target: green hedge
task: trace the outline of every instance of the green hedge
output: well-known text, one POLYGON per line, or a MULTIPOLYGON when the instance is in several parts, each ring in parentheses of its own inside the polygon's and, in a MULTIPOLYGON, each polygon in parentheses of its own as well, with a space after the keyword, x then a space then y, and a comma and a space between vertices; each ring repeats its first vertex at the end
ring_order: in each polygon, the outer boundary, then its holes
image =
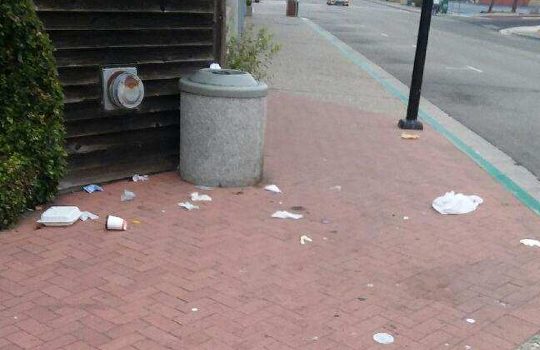
POLYGON ((58 183, 63 174, 65 166, 64 133, 62 110, 63 97, 57 74, 52 45, 35 12, 33 3, 29 0, 1 0, 0 5, 0 230, 11 226, 25 209, 47 201, 55 195, 58 183))

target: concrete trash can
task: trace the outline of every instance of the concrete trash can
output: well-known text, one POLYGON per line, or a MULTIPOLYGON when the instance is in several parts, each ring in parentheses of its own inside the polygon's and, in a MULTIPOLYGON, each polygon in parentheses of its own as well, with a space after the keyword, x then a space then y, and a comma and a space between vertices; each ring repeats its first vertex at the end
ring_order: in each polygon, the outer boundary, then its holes
POLYGON ((256 81, 250 74, 237 70, 204 68, 189 77, 185 77, 180 80, 180 111, 180 153, 179 172, 184 180, 195 184, 216 187, 240 187, 254 185, 262 179, 264 135, 266 120, 266 97, 268 90, 267 85, 256 81))

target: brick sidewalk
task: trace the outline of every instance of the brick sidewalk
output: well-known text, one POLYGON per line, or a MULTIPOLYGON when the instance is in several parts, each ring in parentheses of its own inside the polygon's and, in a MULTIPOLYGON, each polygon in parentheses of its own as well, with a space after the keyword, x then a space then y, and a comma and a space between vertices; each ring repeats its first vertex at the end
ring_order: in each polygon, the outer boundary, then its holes
POLYGON ((540 251, 520 245, 518 239, 539 237, 540 220, 448 142, 428 128, 417 141, 402 141, 395 126, 396 116, 366 113, 356 109, 276 92, 270 97, 264 183, 276 183, 285 193, 277 196, 259 188, 219 189, 209 192, 213 201, 190 213, 177 206, 195 187, 181 181, 175 173, 160 174, 143 183, 119 182, 107 185, 103 193, 62 195, 56 203, 77 205, 102 216, 98 222, 79 222, 69 228, 33 228, 38 212, 26 218, 16 229, 0 234, 0 349, 253 349, 466 349, 512 349, 540 329, 540 251), (451 189, 482 196, 486 202, 475 212, 464 216, 442 216, 430 209, 432 199, 451 189), (127 232, 106 232, 103 228, 105 215, 114 213, 131 221, 127 232), (294 222, 269 218, 275 210, 300 206, 305 218, 294 222), (371 339, 374 332, 388 332, 396 336, 394 345, 378 345, 371 339), (134 190, 138 197, 133 202, 119 202, 122 189, 134 190), (300 246, 299 236, 307 233, 314 242, 300 246), (469 324, 464 319, 473 318, 477 323, 469 324))

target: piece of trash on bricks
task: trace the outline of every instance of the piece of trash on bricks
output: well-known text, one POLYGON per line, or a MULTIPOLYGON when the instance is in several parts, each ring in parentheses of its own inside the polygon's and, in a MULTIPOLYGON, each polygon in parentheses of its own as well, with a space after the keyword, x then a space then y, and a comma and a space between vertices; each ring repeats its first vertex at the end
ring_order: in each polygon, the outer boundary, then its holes
POLYGON ((122 218, 111 215, 109 215, 108 217, 107 215, 106 228, 109 230, 123 230, 123 231, 127 230, 127 224, 126 220, 122 219, 122 218))
POLYGON ((408 216, 404 216, 403 219, 404 220, 409 220, 409 217, 408 216))
POLYGON ((147 181, 149 180, 149 176, 147 175, 142 175, 136 174, 132 176, 132 181, 135 182, 143 181, 147 181))
POLYGON ((179 206, 189 211, 196 209, 199 209, 199 206, 193 204, 189 202, 180 202, 182 203, 178 203, 178 207, 179 206))
POLYGON ((437 197, 432 203, 432 207, 441 214, 445 215, 449 214, 453 215, 458 214, 465 214, 474 211, 484 201, 481 197, 474 195, 464 195, 460 193, 457 194, 453 191, 448 192, 443 196, 437 197))
POLYGON ((138 224, 137 225, 142 223, 140 222, 142 221, 136 220, 132 220, 133 225, 134 224, 138 224))
POLYGON ((310 242, 314 241, 310 237, 306 235, 302 235, 300 238, 300 244, 305 246, 306 242, 310 242))
POLYGON ((198 186, 194 186, 198 189, 205 191, 210 191, 214 189, 214 187, 205 186, 201 185, 196 185, 198 186))
POLYGON ((416 134, 405 133, 405 132, 401 134, 401 137, 402 139, 413 140, 419 139, 420 135, 416 134))
POLYGON ((88 211, 82 211, 80 217, 78 218, 82 221, 87 221, 88 219, 92 220, 96 220, 99 219, 99 216, 92 213, 88 211))
POLYGON ((278 186, 274 184, 271 184, 266 186, 263 188, 267 191, 275 193, 282 193, 282 192, 278 187, 278 186))
POLYGON ((366 286, 369 288, 373 288, 374 286, 374 284, 370 283, 369 282, 366 286))
POLYGON ((53 206, 48 209, 42 213, 41 218, 37 222, 46 226, 69 226, 75 223, 81 217, 81 212, 79 208, 75 206, 53 206))
POLYGON ((470 350, 473 348, 469 345, 465 345, 464 348, 466 350, 470 350))
POLYGON ((539 240, 531 239, 524 239, 520 240, 520 243, 529 247, 540 247, 540 242, 539 240))
POLYGON ((323 224, 329 224, 332 222, 328 219, 322 219, 321 222, 323 224))
POLYGON ((204 194, 200 194, 197 192, 193 192, 195 193, 191 193, 191 200, 194 201, 212 201, 212 198, 208 195, 204 194))
POLYGON ((391 335, 387 333, 377 333, 373 335, 373 340, 377 342, 378 343, 385 345, 392 344, 394 341, 394 337, 391 335))
POLYGON ((94 184, 88 184, 90 185, 83 186, 83 190, 88 193, 101 192, 103 192, 103 188, 101 186, 94 184))
POLYGON ((340 191, 342 190, 342 186, 340 185, 335 185, 337 186, 330 187, 330 190, 340 191))
POLYGON ((196 312, 200 310, 199 309, 195 307, 191 309, 192 312, 196 312))
POLYGON ((467 318, 465 321, 470 324, 472 324, 476 323, 476 320, 471 318, 467 318))
POLYGON ((123 194, 121 196, 121 200, 122 202, 126 201, 130 201, 134 199, 136 197, 135 193, 127 190, 124 190, 123 194))
POLYGON ((273 215, 272 213, 272 218, 289 219, 297 220, 303 218, 303 215, 299 214, 296 214, 285 211, 276 211, 273 215))
POLYGON ((221 66, 217 63, 212 63, 209 68, 211 69, 220 70, 221 68, 221 66))

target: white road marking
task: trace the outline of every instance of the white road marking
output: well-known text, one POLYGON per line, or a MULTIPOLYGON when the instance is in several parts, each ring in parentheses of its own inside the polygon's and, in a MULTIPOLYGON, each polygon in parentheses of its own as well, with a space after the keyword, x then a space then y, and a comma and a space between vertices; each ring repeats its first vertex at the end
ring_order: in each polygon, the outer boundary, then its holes
POLYGON ((467 68, 471 70, 475 71, 479 73, 483 73, 483 71, 477 68, 473 67, 469 65, 467 65, 467 68))
POLYGON ((474 71, 478 73, 483 73, 483 71, 477 68, 467 65, 468 66, 460 67, 448 67, 450 66, 445 67, 445 69, 450 70, 470 70, 474 71))
POLYGON ((381 33, 382 36, 385 37, 389 37, 389 35, 385 33, 381 33))

